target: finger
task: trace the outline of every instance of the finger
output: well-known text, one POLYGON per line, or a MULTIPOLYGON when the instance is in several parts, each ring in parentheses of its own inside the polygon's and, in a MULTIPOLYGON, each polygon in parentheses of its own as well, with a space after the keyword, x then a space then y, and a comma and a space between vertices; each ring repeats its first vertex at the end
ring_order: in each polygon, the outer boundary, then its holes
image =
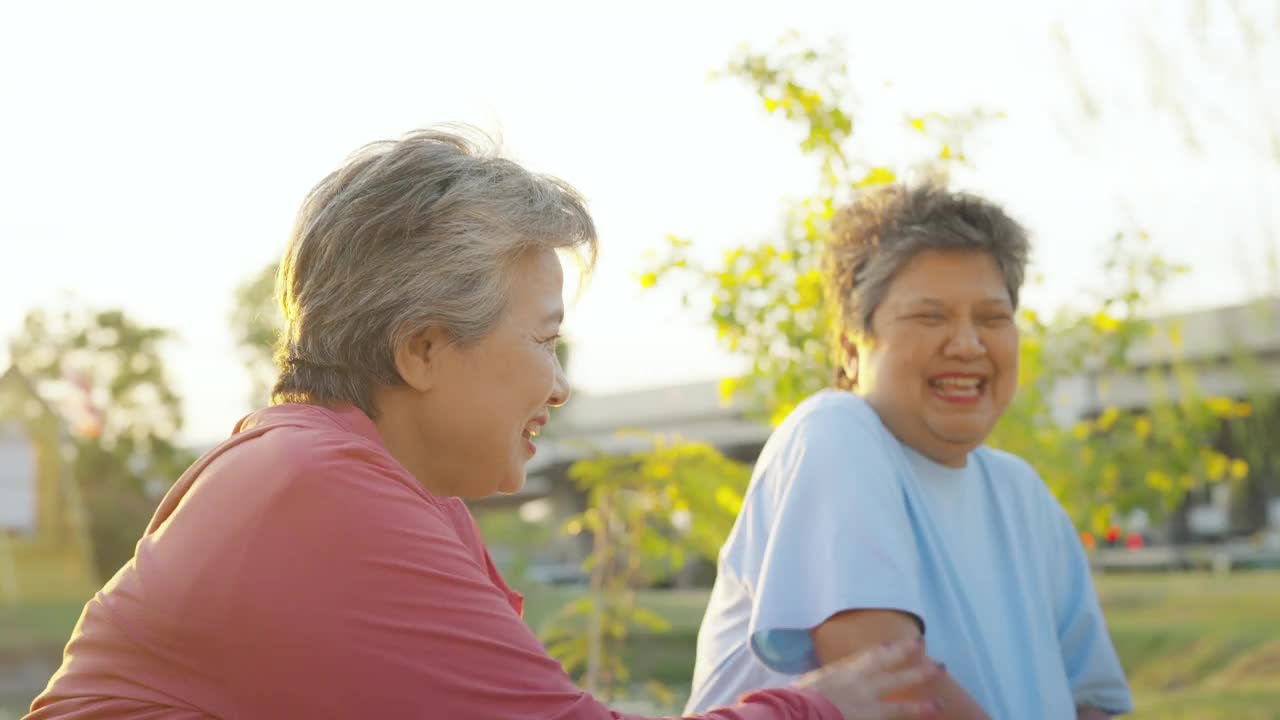
POLYGON ((881 714, 877 716, 883 720, 914 720, 941 717, 941 704, 935 700, 928 701, 907 701, 882 704, 881 709, 881 714))
POLYGON ((902 669, 877 673, 870 678, 869 683, 876 696, 880 697, 912 689, 933 679, 941 673, 941 669, 938 664, 926 658, 920 658, 915 662, 902 669))
POLYGON ((924 646, 922 638, 916 638, 890 643, 860 655, 855 662, 857 670, 868 675, 883 672, 901 665, 919 661, 923 654, 924 646))

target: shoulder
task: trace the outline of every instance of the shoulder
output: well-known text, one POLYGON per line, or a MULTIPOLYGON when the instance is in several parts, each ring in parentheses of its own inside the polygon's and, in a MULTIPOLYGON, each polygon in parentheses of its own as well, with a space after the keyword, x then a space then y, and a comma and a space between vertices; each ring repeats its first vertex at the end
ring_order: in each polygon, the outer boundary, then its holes
POLYGON ((240 537, 256 549, 252 556, 242 560, 248 568, 296 579, 299 587, 328 581, 308 575, 314 569, 296 561, 295 555, 322 551, 330 568, 342 568, 341 573, 376 573, 369 565, 391 561, 416 571, 433 570, 457 577, 483 564, 483 547, 473 520, 461 500, 431 496, 375 439, 322 424, 279 424, 230 448, 202 474, 192 492, 205 492, 201 509, 221 508, 241 526, 240 537))
POLYGON ((1020 456, 999 449, 984 445, 974 451, 982 460, 992 474, 1003 480, 1018 482, 1020 484, 1036 484, 1043 487, 1043 482, 1039 474, 1031 464, 1020 456))
POLYGON ((245 419, 232 437, 199 461, 185 487, 176 488, 175 513, 188 515, 217 516, 240 527, 240 532, 274 534, 278 528, 309 537, 344 533, 372 537, 398 529, 414 528, 442 539, 467 537, 469 528, 462 513, 448 512, 445 501, 431 496, 375 438, 336 423, 322 410, 297 410, 286 412, 261 411, 245 419))
POLYGON ((859 396, 844 391, 824 390, 804 400, 788 416, 769 439, 757 463, 755 480, 761 485, 772 489, 769 495, 776 498, 794 488, 803 488, 802 493, 824 495, 828 487, 834 485, 839 492, 855 492, 855 488, 869 483, 878 486, 888 486, 886 475, 897 475, 893 452, 897 442, 887 431, 870 405, 859 396))
POLYGON ((824 390, 805 399, 785 418, 771 438, 770 443, 785 445, 810 445, 835 444, 843 447, 861 445, 867 443, 882 443, 886 438, 885 431, 876 413, 863 398, 845 391, 824 390))
POLYGON ((983 445, 974 452, 983 462, 992 479, 1003 492, 1013 494, 1024 508, 1034 517, 1047 523, 1041 527, 1046 530, 1057 527, 1057 523, 1067 519, 1065 510, 1031 463, 1021 457, 1005 451, 983 445))
POLYGON ((340 414, 325 408, 300 405, 270 407, 247 417, 237 427, 237 432, 214 452, 224 452, 210 464, 209 470, 251 479, 253 483, 279 491, 285 489, 336 490, 375 486, 384 492, 412 495, 436 505, 442 503, 428 494, 390 454, 376 438, 351 427, 340 414))

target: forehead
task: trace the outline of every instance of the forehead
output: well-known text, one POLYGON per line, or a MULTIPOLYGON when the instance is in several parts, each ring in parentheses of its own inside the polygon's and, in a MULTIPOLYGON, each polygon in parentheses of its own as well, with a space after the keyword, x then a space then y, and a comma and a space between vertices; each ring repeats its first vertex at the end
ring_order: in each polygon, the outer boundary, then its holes
POLYGON ((958 252, 924 251, 911 258, 898 272, 891 283, 885 297, 885 302, 898 304, 921 301, 962 302, 1011 301, 1004 278, 993 256, 985 252, 958 252))
POLYGON ((558 256, 554 250, 544 248, 532 251, 520 258, 512 269, 511 302, 510 314, 540 319, 563 312, 563 270, 558 256))

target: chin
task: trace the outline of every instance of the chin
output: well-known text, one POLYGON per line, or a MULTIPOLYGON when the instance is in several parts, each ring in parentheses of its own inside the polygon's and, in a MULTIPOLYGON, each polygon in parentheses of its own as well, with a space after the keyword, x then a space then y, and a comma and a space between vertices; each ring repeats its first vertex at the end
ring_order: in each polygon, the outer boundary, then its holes
POLYGON ((940 422, 933 427, 934 435, 950 444, 961 446, 969 446, 969 450, 975 449, 985 442, 990 432, 991 428, 985 424, 979 424, 967 422, 940 422))

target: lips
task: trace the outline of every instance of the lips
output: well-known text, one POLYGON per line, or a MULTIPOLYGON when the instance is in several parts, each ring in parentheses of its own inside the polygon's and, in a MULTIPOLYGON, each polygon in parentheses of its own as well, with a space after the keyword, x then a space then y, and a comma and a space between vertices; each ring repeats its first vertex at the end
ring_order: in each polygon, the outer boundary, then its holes
POLYGON ((531 441, 539 435, 541 431, 548 421, 548 417, 543 415, 533 419, 526 423, 521 433, 524 438, 531 441))

